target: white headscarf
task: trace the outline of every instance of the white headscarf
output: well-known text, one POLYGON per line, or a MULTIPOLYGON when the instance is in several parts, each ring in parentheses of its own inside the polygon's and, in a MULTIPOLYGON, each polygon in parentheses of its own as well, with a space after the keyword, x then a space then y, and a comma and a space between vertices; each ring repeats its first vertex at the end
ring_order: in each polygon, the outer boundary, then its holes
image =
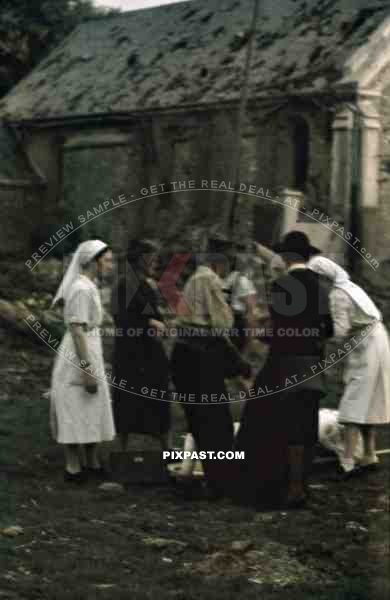
POLYGON ((382 315, 374 303, 363 289, 351 281, 348 273, 343 268, 333 261, 322 256, 314 256, 308 263, 308 267, 315 272, 328 278, 333 282, 334 287, 341 289, 350 296, 352 300, 356 303, 363 312, 370 317, 377 320, 382 320, 382 315))
POLYGON ((65 274, 59 286, 55 296, 52 302, 53 307, 60 299, 64 299, 65 301, 73 283, 82 272, 82 268, 86 265, 98 254, 104 249, 107 248, 107 244, 99 240, 90 240, 80 244, 76 250, 73 256, 65 274))

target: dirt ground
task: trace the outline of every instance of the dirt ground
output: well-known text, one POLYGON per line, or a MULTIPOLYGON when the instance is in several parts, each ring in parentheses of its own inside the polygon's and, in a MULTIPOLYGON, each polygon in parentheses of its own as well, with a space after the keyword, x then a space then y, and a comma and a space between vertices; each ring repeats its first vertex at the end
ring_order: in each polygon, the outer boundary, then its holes
MULTIPOLYGON (((48 426, 48 402, 41 393, 48 388, 53 355, 41 346, 1 332, 0 345, 0 529, 15 525, 22 528, 16 537, 0 536, 0 599, 61 600, 129 599, 134 600, 225 600, 230 598, 272 600, 389 600, 389 460, 384 457, 379 471, 346 483, 335 482, 333 464, 317 467, 312 484, 310 505, 306 510, 291 512, 260 512, 235 506, 227 502, 182 501, 171 486, 155 487, 130 487, 118 494, 103 492, 93 482, 76 490, 63 482, 61 450, 51 441, 48 426)), ((178 413, 175 424, 178 441, 184 430, 182 415, 178 413)), ((390 447, 388 433, 381 438, 381 447, 390 447)))

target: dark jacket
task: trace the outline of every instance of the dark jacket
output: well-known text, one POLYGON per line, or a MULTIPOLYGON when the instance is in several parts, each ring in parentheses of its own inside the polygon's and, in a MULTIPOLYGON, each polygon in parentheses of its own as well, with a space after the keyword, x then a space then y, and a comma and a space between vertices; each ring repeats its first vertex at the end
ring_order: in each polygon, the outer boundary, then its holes
POLYGON ((309 269, 295 269, 274 281, 272 288, 270 312, 272 319, 273 334, 270 340, 271 353, 298 355, 320 356, 324 341, 333 335, 333 323, 331 317, 327 292, 320 282, 318 275, 309 269))
POLYGON ((271 334, 266 339, 270 346, 270 351, 262 372, 258 375, 257 384, 266 383, 273 388, 287 391, 286 382, 290 385, 292 393, 300 393, 304 389, 308 389, 325 392, 325 382, 319 362, 323 356, 325 340, 333 335, 333 323, 331 318, 327 291, 321 283, 317 274, 308 269, 296 269, 277 279, 272 285, 270 311, 272 321, 271 334), (299 383, 299 387, 293 385, 299 383))

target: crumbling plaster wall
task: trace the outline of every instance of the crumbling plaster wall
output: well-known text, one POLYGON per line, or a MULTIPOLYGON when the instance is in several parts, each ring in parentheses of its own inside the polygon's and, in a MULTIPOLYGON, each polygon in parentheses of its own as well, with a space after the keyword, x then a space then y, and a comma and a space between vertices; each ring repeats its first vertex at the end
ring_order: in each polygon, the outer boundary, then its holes
MULTIPOLYGON (((106 200, 123 195, 129 200, 139 198, 141 189, 165 183, 165 190, 172 190, 172 182, 215 180, 235 184, 235 162, 237 154, 235 129, 237 109, 221 106, 215 110, 155 115, 136 122, 79 129, 44 130, 30 134, 28 148, 48 180, 47 192, 42 201, 41 222, 57 225, 71 217, 75 220, 106 200), (109 145, 114 135, 127 136, 128 144, 109 145), (81 135, 82 143, 76 144, 81 135)), ((276 111, 269 105, 251 106, 243 125, 240 182, 267 190, 275 196, 279 187, 294 188, 294 152, 291 129, 292 120, 298 116, 306 120, 309 130, 309 157, 306 193, 308 208, 319 207, 326 211, 329 192, 331 141, 330 129, 331 113, 313 104, 283 104, 276 111)), ((111 242, 122 246, 128 235, 156 236, 171 244, 180 246, 191 240, 192 230, 223 231, 228 221, 233 194, 224 190, 192 191, 185 189, 135 201, 101 216, 83 230, 82 237, 107 231, 96 225, 97 220, 111 223, 111 242)), ((238 211, 237 233, 247 239, 253 236, 253 214, 267 201, 242 195, 238 211)))

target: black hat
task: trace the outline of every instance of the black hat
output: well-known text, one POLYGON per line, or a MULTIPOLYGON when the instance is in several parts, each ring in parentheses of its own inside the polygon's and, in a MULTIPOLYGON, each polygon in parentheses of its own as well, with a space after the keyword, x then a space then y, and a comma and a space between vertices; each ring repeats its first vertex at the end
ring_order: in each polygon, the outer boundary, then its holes
POLYGON ((136 262, 142 255, 153 254, 157 254, 159 250, 158 245, 154 242, 150 240, 146 239, 140 240, 130 240, 128 244, 127 253, 127 259, 129 263, 136 262))
POLYGON ((311 245, 308 236, 304 232, 298 231, 291 231, 285 235, 282 241, 274 245, 273 248, 274 252, 278 254, 292 254, 300 256, 305 259, 307 259, 311 256, 321 253, 321 250, 311 245))
POLYGON ((207 253, 209 262, 222 263, 227 259, 227 254, 231 251, 232 247, 232 243, 227 238, 219 237, 214 238, 209 238, 208 242, 207 253))

